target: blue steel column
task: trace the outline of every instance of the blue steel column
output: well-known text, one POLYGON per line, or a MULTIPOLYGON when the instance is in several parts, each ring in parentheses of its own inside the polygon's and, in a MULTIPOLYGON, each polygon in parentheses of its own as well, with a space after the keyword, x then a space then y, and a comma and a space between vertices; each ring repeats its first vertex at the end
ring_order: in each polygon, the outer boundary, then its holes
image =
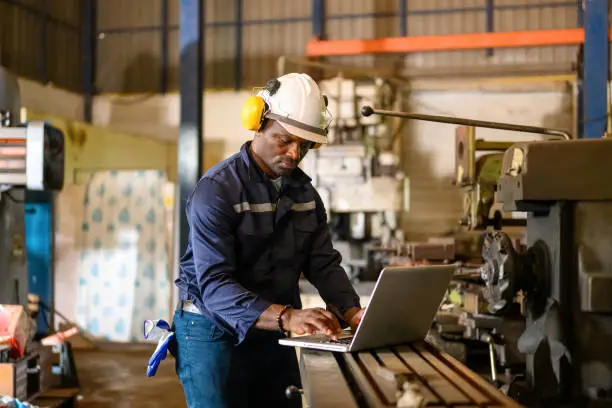
POLYGON ((399 0, 398 9, 399 7, 399 18, 400 36, 407 36, 407 0, 399 0))
POLYGON ((325 19, 324 0, 312 0, 313 9, 312 16, 312 36, 316 39, 325 39, 325 32, 324 21, 325 19))
POLYGON ((203 102, 204 80, 204 0, 181 0, 180 7, 180 125, 178 144, 178 157, 179 209, 179 223, 178 227, 179 241, 179 257, 185 253, 188 241, 189 228, 184 206, 189 196, 200 178, 202 170, 203 144, 203 102))
POLYGON ((93 98, 95 91, 96 59, 96 44, 97 40, 96 17, 97 0, 84 0, 82 3, 82 26, 81 35, 82 57, 82 91, 84 99, 83 118, 85 122, 92 122, 93 98))
POLYGON ((608 9, 608 0, 585 0, 584 21, 585 39, 583 53, 583 75, 584 81, 583 98, 583 138, 601 138, 606 130, 607 124, 607 110, 608 102, 607 89, 609 73, 609 32, 608 9))

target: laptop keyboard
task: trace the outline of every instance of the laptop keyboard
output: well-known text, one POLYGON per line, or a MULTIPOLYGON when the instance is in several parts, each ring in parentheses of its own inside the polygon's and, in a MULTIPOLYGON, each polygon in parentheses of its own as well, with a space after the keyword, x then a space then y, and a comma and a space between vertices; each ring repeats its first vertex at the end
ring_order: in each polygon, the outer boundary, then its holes
POLYGON ((341 344, 350 345, 352 340, 352 337, 347 337, 336 340, 329 339, 323 343, 334 344, 341 344))

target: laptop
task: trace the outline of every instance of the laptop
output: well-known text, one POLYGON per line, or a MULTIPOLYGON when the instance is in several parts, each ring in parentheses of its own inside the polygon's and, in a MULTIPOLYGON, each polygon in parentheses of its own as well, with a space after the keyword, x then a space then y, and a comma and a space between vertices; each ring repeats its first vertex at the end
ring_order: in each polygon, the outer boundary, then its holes
POLYGON ((338 352, 351 352, 383 347, 387 347, 425 339, 458 265, 433 265, 413 267, 385 267, 379 276, 361 321, 354 333, 349 329, 338 334, 338 340, 333 340, 323 334, 308 335, 279 339, 281 345, 338 352))

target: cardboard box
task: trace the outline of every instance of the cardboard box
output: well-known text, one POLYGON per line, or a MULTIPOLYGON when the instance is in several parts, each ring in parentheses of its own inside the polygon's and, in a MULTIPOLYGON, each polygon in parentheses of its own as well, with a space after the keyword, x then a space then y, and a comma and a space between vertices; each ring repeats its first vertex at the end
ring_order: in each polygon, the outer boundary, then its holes
POLYGON ((11 347, 10 356, 15 359, 24 355, 29 340, 32 327, 32 323, 23 306, 19 305, 0 305, 0 345, 7 345, 11 347))

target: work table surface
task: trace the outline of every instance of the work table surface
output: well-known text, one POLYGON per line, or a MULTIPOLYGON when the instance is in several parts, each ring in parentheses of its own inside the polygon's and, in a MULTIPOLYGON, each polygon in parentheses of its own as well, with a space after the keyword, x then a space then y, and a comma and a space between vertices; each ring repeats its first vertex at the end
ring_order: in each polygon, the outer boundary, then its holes
POLYGON ((351 353, 336 353, 300 348, 300 368, 307 407, 313 408, 354 408, 369 407, 373 408, 397 406, 396 384, 387 377, 389 372, 400 372, 413 379, 427 402, 426 406, 499 407, 520 407, 517 403, 500 392, 493 386, 451 357, 444 353, 439 352, 425 342, 384 349, 351 353))

